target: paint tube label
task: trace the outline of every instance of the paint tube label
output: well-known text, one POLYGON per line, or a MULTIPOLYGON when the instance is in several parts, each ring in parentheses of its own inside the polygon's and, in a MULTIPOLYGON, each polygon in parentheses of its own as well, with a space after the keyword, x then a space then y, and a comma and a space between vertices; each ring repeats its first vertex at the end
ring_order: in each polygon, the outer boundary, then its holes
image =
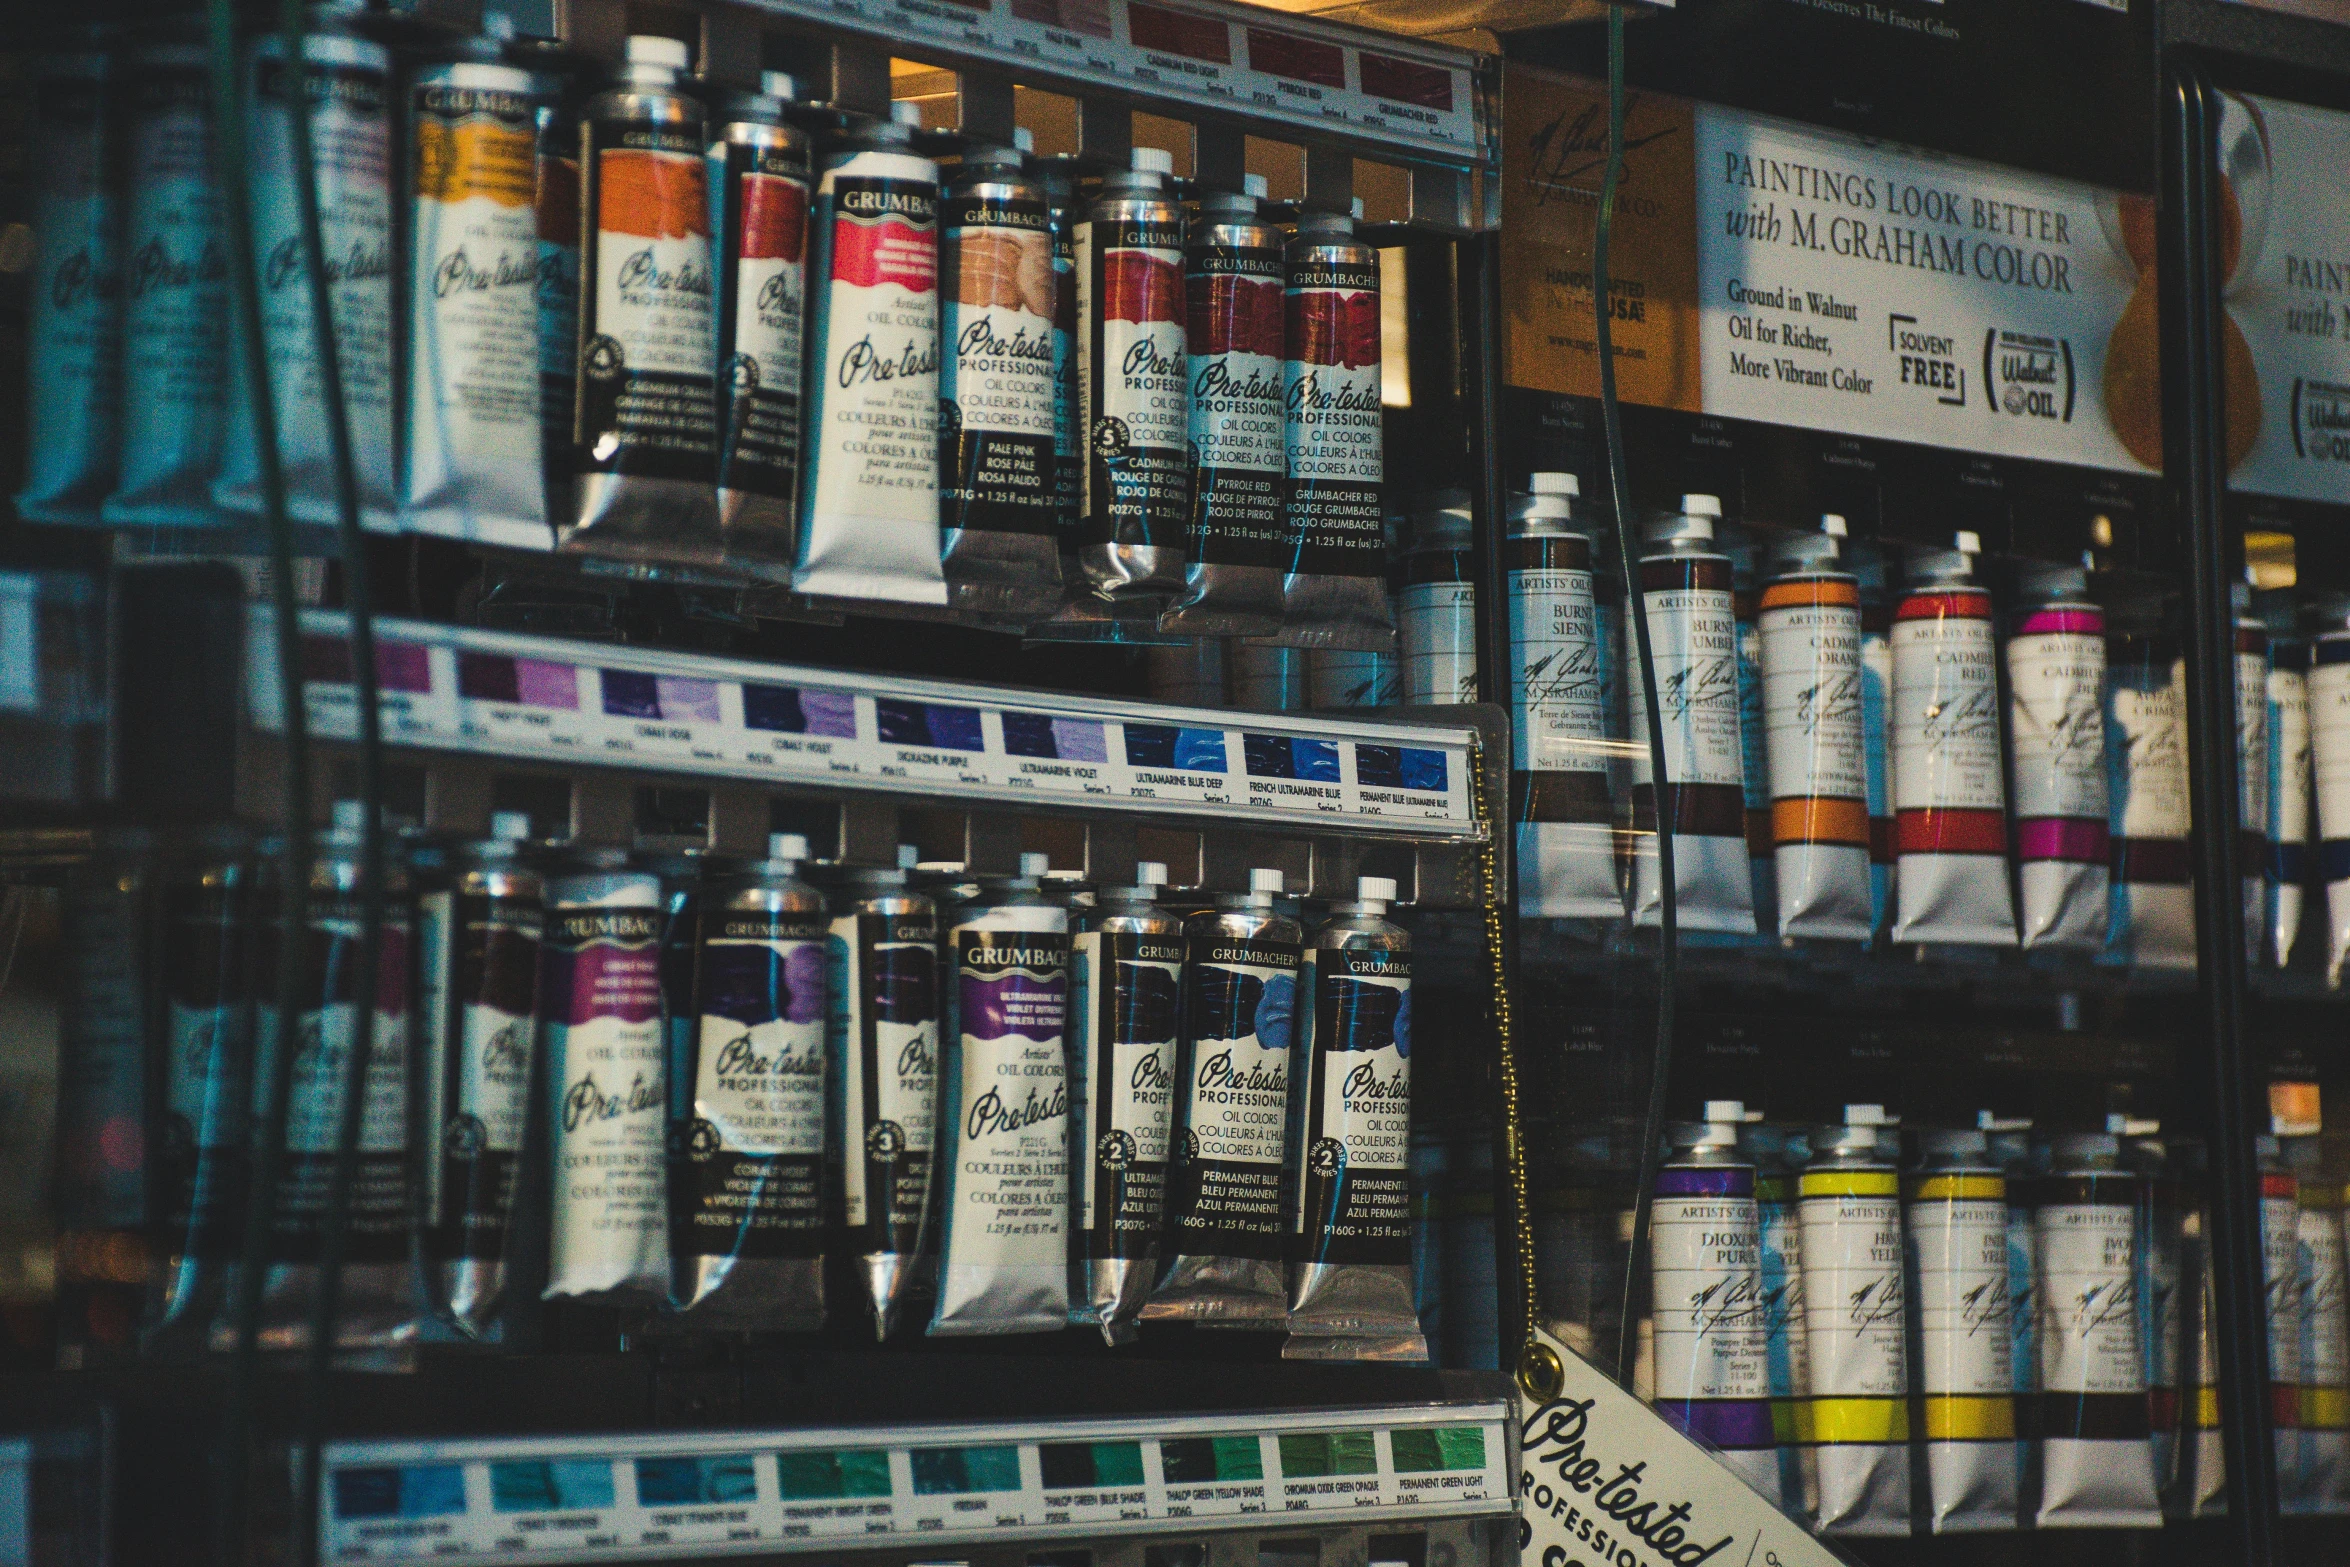
POLYGON ((1530 568, 1510 573, 1511 700, 1514 714, 1512 767, 1518 771, 1606 773, 1608 765, 1605 744, 1609 693, 1591 571, 1530 568))
POLYGON ((1189 403, 1181 223, 1110 220, 1081 222, 1075 231, 1079 320, 1076 372, 1081 395, 1080 426, 1087 445, 1080 537, 1085 544, 1173 547, 1181 542, 1187 510, 1189 403))
POLYGON ((534 901, 446 893, 430 895, 439 944, 446 947, 426 971, 446 980, 429 1023, 439 1048, 427 1067, 434 1104, 427 1122, 436 1141, 426 1165, 432 1182, 428 1206, 441 1257, 499 1258, 504 1254, 519 1152, 524 1136, 537 1019, 541 918, 534 901))
POLYGON ((585 471, 709 483, 714 473, 716 446, 712 261, 707 168, 698 126, 651 121, 590 121, 585 155, 593 160, 592 225, 593 276, 587 282, 582 341, 578 464, 585 471))
POLYGON ((2299 934, 2299 901, 2308 876, 2311 829, 2311 722, 2308 679, 2305 667, 2285 667, 2281 658, 2267 679, 2270 743, 2266 765, 2270 774, 2267 867, 2272 887, 2271 961, 2283 967, 2299 934))
POLYGON ((1893 668, 1891 720, 1894 792, 1899 852, 2000 854, 2005 852, 2003 764, 2000 742, 1996 665, 1988 595, 1972 588, 1911 595, 1902 605, 1890 636, 1893 668))
POLYGON ((665 1087, 659 954, 663 915, 655 906, 552 906, 545 916, 545 979, 541 990, 554 1103, 552 1121, 554 1189, 549 1295, 585 1293, 666 1279, 665 1087))
POLYGON ((1302 952, 1296 944, 1210 935, 1191 942, 1188 1076, 1170 1200, 1172 1253, 1278 1259, 1282 1254, 1281 1189, 1286 1158, 1292 1051, 1302 952))
MULTIPOLYGON (((2321 875, 2330 885, 2350 881, 2350 637, 2329 636, 2319 639, 2313 647, 2313 663, 2306 680, 2316 831, 2322 841, 2319 858, 2321 875)), ((2332 944, 2338 954, 2350 936, 2337 925, 2332 934, 2332 944)), ((2341 960, 2337 955, 2328 967, 2338 969, 2341 960)))
POLYGON ((1762 718, 1767 734, 1767 790, 1775 843, 1844 843, 1865 848, 1868 842, 1867 775, 1862 704, 1861 642, 1857 588, 1845 580, 1797 578, 1773 583, 1764 592, 1760 614, 1762 718))
POLYGON ((406 504, 414 511, 443 513, 442 531, 490 538, 480 525, 493 520, 545 526, 545 486, 541 466, 526 456, 542 444, 539 359, 541 261, 538 233, 536 101, 527 90, 430 80, 413 88, 414 209, 406 504))
POLYGON ((731 293, 723 313, 728 334, 720 367, 725 376, 726 408, 719 458, 719 487, 791 501, 798 496, 810 192, 797 150, 726 142, 723 176, 731 186, 726 210, 734 232, 728 235, 731 293))
POLYGON ((1738 648, 1738 664, 1742 787, 1750 846, 1754 843, 1758 818, 1767 820, 1770 801, 1770 780, 1767 757, 1767 726, 1764 707, 1760 627, 1751 616, 1741 615, 1735 619, 1738 648))
POLYGON ((2138 1334, 2135 1215, 2129 1204, 2050 1203, 2040 1207, 2036 1215, 2040 1301, 2040 1385, 2047 1393, 2142 1394, 2146 1387, 2138 1334))
MULTIPOLYGON (((2264 1175, 2260 1213, 2265 1295, 2265 1316, 2271 1384, 2296 1386, 2303 1380, 2301 1362, 2301 1268, 2297 1182, 2289 1175, 2264 1175)), ((2280 1405, 2273 1417, 2281 1427, 2297 1421, 2298 1397, 2295 1393, 2292 1412, 2280 1405)))
POLYGON ((1175 1098, 1176 1026, 1184 948, 1180 936, 1097 932, 1076 936, 1071 1001, 1073 1015, 1081 1016, 1087 1048, 1080 1086, 1085 1102, 1085 1135, 1077 1155, 1078 1224, 1096 1257, 1134 1257, 1154 1254, 1165 1210, 1166 1176, 1175 1098))
POLYGON ((821 919, 740 910, 706 909, 697 978, 698 1033, 692 1121, 685 1131, 678 1177, 685 1187, 672 1205, 681 1220, 678 1250, 698 1256, 809 1257, 821 1255, 825 1220, 823 1182, 827 1090, 825 925, 821 919))
POLYGON ((1893 859, 1894 815, 1891 774, 1890 710, 1892 678, 1892 653, 1889 635, 1882 630, 1863 630, 1861 650, 1863 724, 1872 863, 1889 866, 1893 859))
POLYGON ((1807 1171, 1800 1179, 1801 1238, 1813 1398, 1896 1398, 1907 1392, 1906 1325, 1902 1232, 1896 1178, 1891 1171, 1807 1171))
POLYGON ((1465 581, 1409 584, 1397 594, 1397 617, 1400 642, 1404 703, 1416 705, 1474 703, 1477 699, 1475 586, 1465 581))
POLYGON ((27 173, 39 181, 30 282, 29 387, 26 436, 26 482, 17 504, 30 518, 91 521, 116 476, 123 365, 119 325, 123 278, 120 150, 104 64, 96 57, 59 60, 40 80, 27 173))
POLYGON ((1411 961, 1407 951, 1350 947, 1309 949, 1304 974, 1313 1003, 1312 1044, 1298 1160, 1302 1203, 1298 1214, 1308 1261, 1319 1263, 1409 1264, 1408 1144, 1410 1127, 1411 961))
MULTIPOLYGON (((1743 788, 1744 772, 1737 630, 1731 593, 1727 589, 1675 588, 1648 591, 1643 595, 1658 689, 1668 781, 1674 785, 1713 785, 1743 788)), ((1651 783, 1644 681, 1635 645, 1626 647, 1633 778, 1640 785, 1651 783)))
POLYGON ((913 1253, 931 1181, 937 1102, 937 1022, 936 931, 931 919, 866 913, 840 916, 831 923, 832 982, 830 988, 834 1034, 841 1044, 843 1168, 846 1223, 866 1239, 861 1250, 913 1253))
POLYGON ((2141 1329, 2144 1341, 2149 1387, 2167 1398, 2174 1398, 2182 1370, 2182 1323, 2178 1313, 2181 1269, 2179 1228, 2176 1213, 2165 1208, 2150 1208, 2141 1235, 2141 1290, 2144 1296, 2141 1329))
POLYGON ((961 929, 956 934, 960 1074, 953 1182, 954 1213, 949 1216, 946 1255, 950 1266, 1056 1269, 1067 1262, 1069 1105, 1064 1044, 1069 948, 1067 936, 1053 932, 961 929))
POLYGON ((233 1256, 246 1200, 248 1117, 256 1097, 249 1081, 251 1016, 244 932, 220 903, 201 893, 193 906, 175 910, 169 927, 165 1133, 160 1155, 168 1184, 160 1207, 176 1246, 197 1257, 233 1256))
POLYGON ((2036 1216, 2032 1207, 2011 1200, 2007 1210, 2007 1261, 2009 1285, 2009 1314, 2014 1390, 2020 1396, 2038 1392, 2040 1369, 2039 1353, 2042 1292, 2039 1266, 2036 1216))
POLYGON ((1315 649, 1311 655, 1309 685, 1311 706, 1320 707, 1373 707, 1397 705, 1402 699, 1399 661, 1395 654, 1370 651, 1315 649))
POLYGON ((1768 1400, 1771 1393, 1766 1312, 1759 1280, 1759 1217, 1749 1171, 1667 1170, 1662 1184, 1720 1185, 1722 1191, 1661 1192, 1654 1198, 1651 1237, 1654 1282, 1656 1394, 1659 1400, 1768 1400), (1674 1176, 1702 1178, 1677 1183, 1674 1176))
POLYGON ((573 461, 582 231, 580 174, 573 123, 553 108, 542 105, 539 118, 538 179, 534 213, 539 255, 538 334, 544 470, 549 482, 549 516, 565 517, 573 461))
POLYGON ((1282 257, 1277 249, 1199 245, 1186 256, 1190 395, 1189 436, 1194 456, 1189 557, 1194 563, 1276 569, 1284 565, 1282 496, 1285 468, 1282 257))
MULTIPOLYGON (((2148 668, 2120 671, 2109 687, 2115 834, 2125 840, 2152 839, 2185 840, 2190 826, 2183 714, 2184 661, 2172 659, 2148 668)), ((2138 875, 2123 879, 2175 880, 2181 877, 2138 875)))
POLYGON ((2090 606, 2058 606, 2032 611, 2009 639, 2005 655, 2009 679, 2013 793, 2018 859, 2075 861, 2103 865, 2107 859, 2107 783, 2104 770, 2105 728, 2101 703, 2106 664, 2102 613, 2090 606))
POLYGON ((1053 406, 1054 432, 1055 516, 1065 554, 1074 551, 1082 508, 1086 465, 1079 435, 1080 399, 1075 385, 1078 348, 1078 292, 1075 238, 1067 210, 1053 208, 1051 220, 1054 313, 1053 406))
POLYGON ((2256 851, 2269 817, 2270 776, 2267 761, 2269 749, 2268 654, 2264 643, 2257 651, 2239 648, 2235 655, 2237 728, 2239 752, 2239 822, 2253 845, 2244 868, 2247 879, 2259 879, 2263 857, 2256 851))
MULTIPOLYGON (((1919 1383, 1926 1394, 2008 1399, 2015 1390, 2005 1180, 1996 1176, 1930 1175, 1922 1178, 1908 1212, 1911 1242, 1916 1257, 1921 1355, 1919 1383)), ((1928 1433, 1934 1433, 1934 1418, 1929 1411, 1928 1433)))
POLYGON ((2304 1273, 2302 1306, 2303 1330, 2301 1381, 2305 1388, 2303 1426, 2337 1430, 2350 1421, 2350 1320, 2350 1304, 2345 1297, 2345 1251, 2340 1208, 2302 1207, 2297 1220, 2304 1273))
POLYGON ((1284 394, 1287 464, 1286 533, 1295 551, 1288 569, 1298 575, 1379 578, 1385 577, 1383 421, 1379 275, 1375 257, 1359 262, 1312 260, 1290 264, 1286 274, 1284 394))
POLYGON ((1051 231, 1043 202, 954 195, 944 205, 941 226, 945 286, 940 308, 942 345, 939 420, 942 526, 1002 533, 1049 534, 1054 531, 1054 284, 1051 231))

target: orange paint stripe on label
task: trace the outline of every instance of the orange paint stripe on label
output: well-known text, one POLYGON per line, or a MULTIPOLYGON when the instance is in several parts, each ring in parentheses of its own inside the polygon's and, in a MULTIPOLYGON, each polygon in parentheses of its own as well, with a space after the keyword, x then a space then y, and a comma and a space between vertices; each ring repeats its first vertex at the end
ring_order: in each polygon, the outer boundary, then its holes
POLYGON ((1775 800, 1771 808, 1771 832, 1776 844, 1829 843, 1867 848, 1870 843, 1870 821, 1865 800, 1813 797, 1775 800))
POLYGON ((532 207, 538 198, 535 136, 530 128, 505 125, 494 120, 468 119, 452 124, 440 119, 422 119, 417 123, 415 149, 416 193, 420 198, 447 203, 483 197, 503 207, 532 207))
POLYGON ((1859 599, 1857 582, 1828 579, 1796 579, 1771 583, 1765 588, 1760 601, 1761 609, 1814 606, 1845 606, 1858 608, 1859 599))
POLYGON ((630 149, 606 149, 600 154, 597 226, 601 231, 655 239, 706 238, 710 230, 707 202, 707 175, 703 159, 680 154, 630 149))

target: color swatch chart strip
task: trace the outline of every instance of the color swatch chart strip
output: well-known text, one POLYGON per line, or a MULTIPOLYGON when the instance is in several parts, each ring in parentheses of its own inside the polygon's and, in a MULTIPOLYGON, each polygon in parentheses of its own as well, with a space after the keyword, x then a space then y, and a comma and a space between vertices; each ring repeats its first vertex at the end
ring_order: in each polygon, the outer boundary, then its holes
POLYGON ((550 1561, 930 1543, 993 1537, 1046 1537, 1291 1524, 1380 1510, 1383 1520, 1503 1512, 1511 1505, 1503 1406, 1490 1405, 1152 1422, 1148 1433, 1112 1424, 898 1429, 338 1444, 328 1451, 321 1514, 325 1555, 344 1560, 525 1556, 550 1561))
MULTIPOLYGON (((486 633, 419 622, 381 621, 377 629, 377 682, 386 739, 395 744, 588 765, 633 766, 772 782, 1253 821, 1325 832, 1474 838, 1471 780, 1473 731, 1102 702, 486 633)), ((350 648, 340 614, 306 612, 298 650, 312 731, 325 738, 352 738, 358 721, 350 648)), ((249 642, 249 706, 259 728, 280 730, 274 635, 267 611, 257 609, 249 642)))

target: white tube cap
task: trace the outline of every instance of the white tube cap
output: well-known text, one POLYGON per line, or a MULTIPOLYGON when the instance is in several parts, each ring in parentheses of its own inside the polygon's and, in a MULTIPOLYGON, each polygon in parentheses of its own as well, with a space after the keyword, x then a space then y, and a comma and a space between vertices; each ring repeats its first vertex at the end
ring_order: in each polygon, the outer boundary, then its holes
POLYGON ((1361 221, 1366 213, 1363 198, 1355 197, 1350 200, 1350 216, 1357 221, 1361 221))
POLYGON ((809 858, 809 843, 803 835, 788 833, 770 833, 767 844, 767 857, 771 860, 799 862, 809 858))
POLYGON ((1710 1124, 1726 1123, 1737 1124, 1744 1122, 1746 1110, 1743 1102, 1731 1100, 1712 1100, 1704 1103, 1703 1119, 1710 1124))
POLYGON ((1250 871, 1250 892, 1260 894, 1279 895, 1285 892, 1285 874, 1277 868, 1257 867, 1250 871))
POLYGON ((1258 199, 1266 199, 1269 195, 1269 182, 1265 176, 1251 173, 1242 175, 1242 193, 1246 196, 1258 199))
POLYGON ((1685 494, 1681 497, 1680 510, 1685 516, 1717 518, 1722 516, 1721 502, 1717 496, 1706 494, 1685 494))
POLYGON ((363 832, 367 819, 367 808, 363 801, 355 799, 340 799, 333 802, 331 818, 332 830, 339 833, 357 834, 363 832))
POLYGON ((1390 903, 1396 899, 1399 884, 1392 878, 1365 876, 1358 878, 1358 901, 1369 903, 1390 903))
POLYGON ((1530 475, 1528 492, 1535 495, 1558 495, 1577 497, 1580 492, 1578 476, 1570 472, 1537 472, 1530 475))
POLYGON ((1152 173, 1164 176, 1173 176, 1175 164, 1172 152, 1167 149, 1152 147, 1136 146, 1131 149, 1130 167, 1134 172, 1152 173))
POLYGON ((528 813, 517 811, 501 811, 493 814, 490 823, 490 838, 504 842, 515 842, 528 840, 531 835, 531 822, 528 813))
POLYGON ((1828 513, 1821 516, 1819 520, 1819 532, 1840 539, 1848 537, 1848 527, 1846 518, 1839 514, 1828 513))
POLYGON ((920 105, 910 100, 892 102, 889 119, 892 123, 915 129, 922 128, 922 117, 920 105))
POLYGON ((797 84, 795 78, 788 73, 777 71, 763 71, 760 78, 761 92, 766 96, 787 100, 795 98, 797 94, 797 84))
POLYGON ((1854 1127, 1883 1127, 1894 1123, 1881 1104, 1849 1104, 1844 1107, 1845 1124, 1854 1127))
POLYGON ((1040 880, 1050 872, 1050 860, 1048 855, 1041 853, 1023 853, 1019 860, 1019 877, 1040 880))
POLYGON ((896 863, 898 870, 913 871, 919 864, 919 846, 908 844, 899 844, 896 853, 896 863))
POLYGON ((1976 556, 1982 553, 1981 541, 1978 533, 1970 530, 1960 530, 1953 537, 1953 547, 1956 552, 1970 556, 1976 556))
POLYGON ((1169 874, 1167 865, 1161 862, 1138 862, 1135 873, 1135 886, 1140 887, 1162 887, 1168 884, 1169 874))
POLYGON ((1012 143, 1015 150, 1025 154, 1034 152, 1035 148, 1034 132, 1027 127, 1014 127, 1012 143))
POLYGON ((660 66, 682 71, 689 67, 690 51, 683 40, 660 35, 629 35, 624 42, 624 58, 628 63, 660 66))

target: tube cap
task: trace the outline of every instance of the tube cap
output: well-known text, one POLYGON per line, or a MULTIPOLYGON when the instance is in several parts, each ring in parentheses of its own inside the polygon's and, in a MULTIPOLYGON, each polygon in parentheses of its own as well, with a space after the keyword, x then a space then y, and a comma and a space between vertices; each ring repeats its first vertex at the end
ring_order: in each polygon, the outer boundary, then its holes
POLYGON ((922 125, 921 110, 919 104, 910 100, 901 100, 891 103, 889 118, 891 123, 913 129, 920 129, 922 125))
POLYGON ((1257 174, 1244 174, 1242 180, 1242 194, 1260 200, 1267 199, 1269 195, 1269 184, 1265 176, 1257 174))
POLYGON ((1027 127, 1015 127, 1012 142, 1015 149, 1022 153, 1033 153, 1035 149, 1034 132, 1027 127))
POLYGON ((1350 200, 1350 215, 1355 221, 1360 221, 1364 218, 1365 210, 1363 199, 1358 196, 1350 200))
POLYGON ((338 799, 332 804, 331 827, 335 833, 359 834, 364 831, 367 819, 367 808, 363 801, 355 799, 338 799))
POLYGON ((505 842, 526 841, 531 835, 531 821, 527 812, 513 811, 501 811, 493 814, 490 824, 490 837, 494 840, 505 842))
POLYGON ((1895 1124, 1894 1118, 1889 1117, 1881 1104, 1849 1104, 1844 1107, 1845 1125, 1859 1127, 1879 1127, 1895 1124))
POLYGON ((1130 168, 1136 172, 1172 176, 1174 172, 1174 160, 1172 152, 1167 149, 1152 147, 1136 146, 1131 149, 1130 168))
POLYGON ((1703 1119, 1709 1123, 1743 1123, 1746 1111, 1743 1102, 1731 1100, 1708 1100, 1704 1104, 1703 1119))
POLYGON ((787 100, 795 99, 797 92, 796 79, 788 73, 777 71, 763 71, 759 79, 762 95, 787 100))
POLYGON ((1257 867, 1250 871, 1250 892, 1279 895, 1285 891, 1285 874, 1277 868, 1257 867))
POLYGON ((684 72, 689 67, 690 51, 683 40, 660 35, 641 34, 627 36, 624 45, 624 58, 627 63, 660 66, 684 72))
POLYGON ((1978 556, 1983 552, 1979 534, 1970 530, 1960 530, 1953 535, 1953 547, 1956 552, 1970 556, 1978 556))
POLYGON ((1048 855, 1041 853, 1023 853, 1019 860, 1019 874, 1022 878, 1041 879, 1050 872, 1050 860, 1048 855))
POLYGON ((896 851, 896 864, 898 869, 908 871, 915 869, 919 863, 919 850, 917 846, 909 844, 899 844, 896 851))
POLYGON ((787 833, 770 833, 767 844, 767 855, 770 860, 787 861, 805 861, 809 856, 809 843, 803 835, 787 833))
POLYGON ((1161 862, 1138 862, 1135 873, 1135 886, 1140 887, 1162 887, 1168 884, 1169 874, 1167 865, 1161 862))
POLYGON ((1580 497, 1579 477, 1572 472, 1536 472, 1529 476, 1528 493, 1536 495, 1559 495, 1571 497, 1580 497))
POLYGON ((1398 884, 1393 878, 1365 876, 1358 878, 1358 901, 1365 902, 1392 903, 1397 896, 1398 884))
POLYGON ((1833 538, 1842 539, 1849 537, 1847 521, 1841 514, 1825 513, 1819 519, 1819 532, 1833 538))

